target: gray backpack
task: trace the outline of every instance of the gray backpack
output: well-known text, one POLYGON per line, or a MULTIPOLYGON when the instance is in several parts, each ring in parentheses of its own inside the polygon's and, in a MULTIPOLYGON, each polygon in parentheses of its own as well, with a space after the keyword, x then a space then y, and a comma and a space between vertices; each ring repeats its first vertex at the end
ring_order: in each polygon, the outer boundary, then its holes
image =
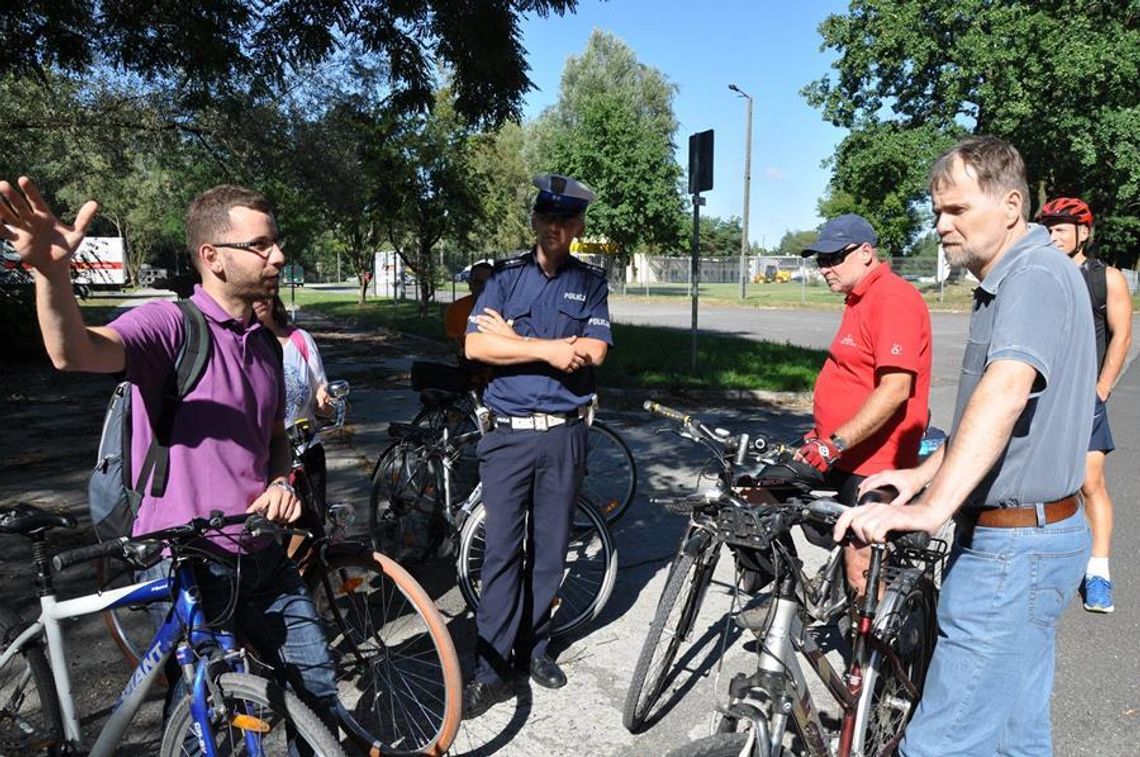
POLYGON ((89 510, 96 535, 102 541, 130 535, 148 482, 151 496, 160 497, 165 493, 168 475, 170 439, 176 412, 182 401, 202 377, 211 352, 211 337, 203 314, 189 299, 175 302, 182 314, 185 335, 164 389, 161 407, 153 429, 153 438, 137 476, 131 471, 132 403, 132 384, 125 380, 116 386, 106 411, 96 465, 90 477, 88 490, 89 510))

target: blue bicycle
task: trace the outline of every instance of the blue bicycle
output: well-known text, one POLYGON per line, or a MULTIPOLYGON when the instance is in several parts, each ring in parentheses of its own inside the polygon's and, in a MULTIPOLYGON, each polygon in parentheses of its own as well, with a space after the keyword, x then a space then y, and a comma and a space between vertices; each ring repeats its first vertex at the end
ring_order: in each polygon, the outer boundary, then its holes
POLYGON ((295 747, 320 755, 344 755, 336 738, 306 705, 271 681, 248 673, 245 654, 230 634, 204 619, 192 564, 209 556, 201 547, 203 536, 235 539, 275 537, 281 530, 260 516, 213 516, 130 539, 126 538, 68 550, 49 557, 45 537, 53 528, 75 528, 75 518, 21 503, 0 508, 0 532, 30 538, 41 614, 32 624, 24 623, 12 609, 0 606, 0 754, 29 754, 45 750, 54 753, 83 750, 61 621, 123 606, 172 601, 171 609, 144 654, 89 753, 106 756, 118 745, 150 689, 173 654, 189 691, 167 716, 161 747, 161 755, 283 755, 295 747), (155 563, 165 551, 173 558, 170 576, 69 600, 57 600, 52 573, 102 557, 116 557, 140 567, 155 563))

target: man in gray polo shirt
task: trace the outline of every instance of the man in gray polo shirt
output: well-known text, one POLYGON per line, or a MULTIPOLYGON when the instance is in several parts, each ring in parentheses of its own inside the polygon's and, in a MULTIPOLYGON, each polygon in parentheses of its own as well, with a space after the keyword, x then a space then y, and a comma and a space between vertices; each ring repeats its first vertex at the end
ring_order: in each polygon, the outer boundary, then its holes
POLYGON ((919 706, 899 750, 904 755, 1051 754, 1050 701, 1053 680, 1055 623, 1076 592, 1090 550, 1090 534, 1078 498, 1093 415, 1086 399, 1094 389, 1096 375, 1092 317, 1086 288, 1076 268, 1052 246, 1045 228, 1028 224, 1028 191, 1023 161, 1013 146, 992 137, 970 137, 944 154, 932 167, 930 184, 936 227, 950 263, 967 267, 982 282, 976 290, 953 427, 948 444, 918 468, 869 476, 864 489, 893 484, 901 493, 894 503, 855 507, 840 519, 834 532, 838 540, 850 529, 864 542, 882 542, 889 532, 924 530, 933 534, 952 515, 958 526, 938 605, 939 636, 919 706), (915 505, 896 507, 927 487, 915 505))

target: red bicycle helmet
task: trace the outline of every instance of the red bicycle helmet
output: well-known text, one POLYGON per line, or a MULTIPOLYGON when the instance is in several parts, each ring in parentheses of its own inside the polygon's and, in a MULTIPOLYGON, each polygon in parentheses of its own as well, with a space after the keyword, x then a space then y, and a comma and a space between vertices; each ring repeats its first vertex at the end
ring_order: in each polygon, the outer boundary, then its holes
POLYGON ((1057 223, 1071 223, 1093 227, 1094 218, 1091 209, 1083 200, 1076 198, 1057 198, 1046 203, 1038 213, 1038 219, 1042 224, 1057 223))

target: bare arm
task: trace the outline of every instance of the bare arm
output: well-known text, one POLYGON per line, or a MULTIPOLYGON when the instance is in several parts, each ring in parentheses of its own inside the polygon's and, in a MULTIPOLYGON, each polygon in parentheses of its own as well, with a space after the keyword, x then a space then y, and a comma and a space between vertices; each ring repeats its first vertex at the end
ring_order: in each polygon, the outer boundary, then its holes
POLYGON ((108 373, 121 371, 125 366, 125 349, 117 334, 108 328, 89 328, 85 325, 71 286, 70 263, 98 206, 93 201, 82 205, 73 226, 66 225, 50 211, 33 183, 26 177, 20 177, 19 190, 7 182, 0 182, 0 194, 7 203, 0 201, 0 238, 10 241, 21 261, 32 267, 35 285, 37 314, 46 350, 54 365, 62 370, 108 373))
POLYGON ((1124 276, 1117 268, 1108 267, 1106 271, 1107 293, 1107 310, 1106 314, 1109 336, 1104 363, 1099 374, 1096 391, 1103 400, 1108 398, 1123 368, 1132 339, 1132 299, 1124 276))
POLYGON ((545 339, 529 337, 510 336, 488 332, 473 332, 468 334, 465 345, 466 358, 493 365, 513 365, 534 362, 545 362, 564 372, 571 372, 585 365, 585 359, 577 354, 576 344, 578 337, 570 337, 563 339, 545 339))
POLYGON ((884 426, 905 404, 911 395, 915 375, 907 371, 885 371, 880 373, 880 379, 878 384, 854 416, 834 431, 835 435, 840 437, 849 449, 853 448, 870 437, 884 426))
POLYGON ((889 532, 923 530, 933 533, 953 515, 995 463, 1007 445, 1015 423, 1024 410, 1037 373, 1031 365, 1014 360, 999 360, 990 364, 974 392, 950 441, 950 447, 920 503, 907 507, 877 504, 854 508, 840 517, 834 532, 838 541, 850 526, 859 539, 866 542, 883 542, 889 532))

